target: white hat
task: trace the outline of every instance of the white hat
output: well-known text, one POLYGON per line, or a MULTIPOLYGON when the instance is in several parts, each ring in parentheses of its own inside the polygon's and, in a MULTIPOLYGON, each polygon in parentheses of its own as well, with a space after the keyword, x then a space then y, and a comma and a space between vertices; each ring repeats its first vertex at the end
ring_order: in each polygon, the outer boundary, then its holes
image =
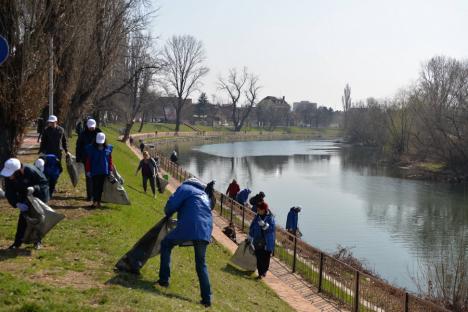
POLYGON ((34 166, 38 168, 42 173, 44 170, 45 161, 41 158, 40 158, 35 161, 34 166))
POLYGON ((86 124, 87 126, 87 128, 95 128, 96 126, 96 121, 94 119, 90 118, 91 119, 88 119, 86 124))
POLYGON ((50 115, 47 121, 48 122, 57 122, 58 120, 56 116, 54 115, 50 115))
POLYGON ((1 170, 0 175, 6 177, 11 177, 15 172, 21 168, 21 163, 18 159, 14 158, 11 158, 7 160, 4 165, 4 168, 1 170))
POLYGON ((106 138, 105 134, 103 132, 99 132, 96 136, 96 143, 101 144, 103 144, 105 142, 106 138))

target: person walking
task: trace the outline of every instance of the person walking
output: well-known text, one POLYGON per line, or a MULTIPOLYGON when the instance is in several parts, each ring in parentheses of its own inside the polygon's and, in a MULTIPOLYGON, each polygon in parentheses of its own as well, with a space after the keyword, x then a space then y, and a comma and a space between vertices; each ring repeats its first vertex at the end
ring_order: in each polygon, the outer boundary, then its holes
POLYGON ((142 176, 142 183, 145 194, 147 190, 147 183, 149 179, 151 189, 153 194, 153 197, 156 198, 156 191, 155 187, 156 177, 159 171, 159 167, 155 159, 151 158, 148 152, 144 150, 143 154, 143 158, 140 162, 138 167, 135 173, 136 176, 141 168, 142 176))
POLYGON ((106 137, 103 132, 99 132, 96 136, 95 142, 87 146, 86 151, 86 167, 85 165, 86 175, 92 179, 93 195, 93 203, 90 208, 101 207, 101 201, 104 183, 106 178, 114 171, 112 160, 112 145, 106 143, 106 137))
POLYGON ((244 206, 247 204, 249 195, 250 195, 251 191, 249 188, 245 188, 238 193, 236 197, 236 201, 240 204, 244 206))
POLYGON ((286 229, 287 231, 295 236, 298 234, 298 215, 302 208, 301 206, 297 206, 290 208, 290 211, 288 212, 286 224, 286 229))
POLYGON ((275 220, 273 215, 270 211, 266 202, 262 201, 257 208, 257 214, 251 223, 247 240, 253 244, 257 261, 258 278, 260 279, 266 276, 269 267, 271 255, 273 253, 275 246, 275 220))
POLYGON ((236 180, 237 179, 233 179, 231 183, 229 185, 227 191, 226 189, 226 193, 231 199, 235 200, 238 193, 239 193, 240 189, 240 187, 236 180))
MULTIPOLYGON (((94 143, 96 138, 97 133, 103 132, 98 128, 94 119, 91 118, 86 121, 86 126, 84 130, 79 134, 76 144, 76 161, 83 164, 85 167, 87 157, 86 152, 86 147, 89 145, 94 143)), ((92 178, 87 176, 86 177, 86 197, 87 201, 93 201, 93 191, 92 178)))
MULTIPOLYGON (((17 158, 10 158, 5 163, 3 168, 0 172, 0 176, 5 177, 5 196, 11 206, 20 210, 14 242, 8 249, 18 249, 22 244, 27 225, 26 217, 29 209, 29 205, 27 199, 27 195, 30 194, 38 198, 45 203, 47 203, 49 199, 49 187, 47 179, 41 171, 34 166, 23 164, 17 158)), ((40 240, 34 243, 34 247, 37 249, 41 249, 41 242, 40 240)))
POLYGON ((140 139, 140 145, 139 146, 141 153, 143 153, 145 149, 145 144, 142 139, 141 141, 140 139))
POLYGON ((55 154, 60 161, 62 157, 62 148, 69 157, 68 149, 68 145, 67 140, 64 129, 58 125, 58 118, 54 115, 50 115, 47 121, 47 126, 44 130, 42 134, 40 146, 39 150, 39 154, 55 154))
POLYGON ((177 164, 178 160, 178 156, 176 151, 174 149, 170 156, 170 161, 176 164, 177 164))
POLYGON ((50 198, 52 198, 59 177, 61 173, 61 170, 60 161, 56 155, 52 154, 48 154, 48 155, 43 156, 44 161, 43 172, 47 179, 49 184, 49 190, 50 198))
POLYGON ((265 196, 264 192, 261 191, 249 200, 249 202, 251 206, 252 211, 256 213, 258 208, 258 205, 262 203, 264 200, 265 196))
POLYGON ((168 200, 164 209, 166 217, 170 218, 175 213, 177 213, 177 227, 167 235, 161 242, 161 247, 159 279, 156 283, 164 288, 169 286, 171 254, 173 247, 179 245, 187 246, 193 245, 195 254, 195 263, 196 271, 198 276, 202 299, 200 303, 206 307, 211 306, 211 287, 205 257, 207 247, 211 240, 211 235, 213 227, 211 208, 214 195, 212 191, 214 181, 206 185, 195 178, 190 178, 181 184, 168 200))

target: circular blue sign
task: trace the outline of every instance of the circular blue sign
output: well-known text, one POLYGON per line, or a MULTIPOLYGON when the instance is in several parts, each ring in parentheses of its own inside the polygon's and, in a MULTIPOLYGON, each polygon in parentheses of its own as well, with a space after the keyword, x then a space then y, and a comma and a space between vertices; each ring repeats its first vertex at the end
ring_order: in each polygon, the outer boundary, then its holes
POLYGON ((0 36, 0 65, 5 62, 9 55, 9 46, 7 41, 4 37, 0 36))

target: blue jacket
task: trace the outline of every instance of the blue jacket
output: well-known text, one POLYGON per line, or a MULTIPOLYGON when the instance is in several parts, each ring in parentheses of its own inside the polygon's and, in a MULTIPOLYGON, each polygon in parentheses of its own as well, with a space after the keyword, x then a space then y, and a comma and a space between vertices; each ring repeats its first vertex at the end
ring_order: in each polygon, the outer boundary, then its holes
POLYGON ((275 220, 273 215, 269 211, 265 216, 261 216, 257 214, 250 225, 249 234, 253 239, 255 241, 264 238, 266 243, 266 250, 273 253, 275 246, 275 220), (263 230, 258 223, 261 219, 270 225, 267 230, 263 230))
POLYGON ((237 194, 236 199, 236 201, 242 205, 245 205, 248 199, 249 195, 251 192, 251 190, 247 188, 242 190, 237 194))
POLYGON ((170 216, 177 212, 177 227, 166 236, 167 239, 180 241, 182 242, 187 241, 200 240, 210 242, 212 231, 212 215, 210 207, 210 199, 204 190, 206 186, 196 179, 189 179, 180 185, 175 192, 171 195, 166 204, 165 209, 166 216, 170 216))
POLYGON ((44 166, 44 174, 47 178, 49 180, 57 180, 60 175, 61 171, 60 161, 55 154, 47 154, 44 158, 45 163, 44 166))
POLYGON ((296 231, 298 227, 298 213, 294 208, 291 208, 287 216, 286 229, 289 230, 296 231))
POLYGON ((112 145, 107 145, 103 150, 99 150, 94 144, 89 144, 86 148, 86 172, 90 172, 91 176, 102 175, 109 175, 112 170, 112 145))

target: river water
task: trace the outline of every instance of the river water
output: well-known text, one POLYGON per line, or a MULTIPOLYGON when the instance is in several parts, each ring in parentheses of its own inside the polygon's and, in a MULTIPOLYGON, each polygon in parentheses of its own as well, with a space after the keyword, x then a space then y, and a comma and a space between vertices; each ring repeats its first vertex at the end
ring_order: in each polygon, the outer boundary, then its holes
POLYGON ((217 179, 216 189, 225 191, 230 181, 235 177, 242 188, 248 187, 253 190, 253 194, 264 190, 270 209, 274 212, 277 222, 284 227, 289 208, 300 204, 303 208, 299 218, 299 226, 303 234, 303 239, 312 245, 328 252, 334 252, 338 245, 352 248, 353 254, 386 280, 398 286, 412 290, 416 289, 411 277, 416 275, 427 262, 448 253, 463 237, 467 249, 468 237, 468 186, 401 179, 398 171, 378 164, 379 155, 373 150, 361 148, 346 148, 329 141, 307 140, 261 141, 212 144, 198 146, 178 145, 180 164, 190 172, 205 181, 217 179))

